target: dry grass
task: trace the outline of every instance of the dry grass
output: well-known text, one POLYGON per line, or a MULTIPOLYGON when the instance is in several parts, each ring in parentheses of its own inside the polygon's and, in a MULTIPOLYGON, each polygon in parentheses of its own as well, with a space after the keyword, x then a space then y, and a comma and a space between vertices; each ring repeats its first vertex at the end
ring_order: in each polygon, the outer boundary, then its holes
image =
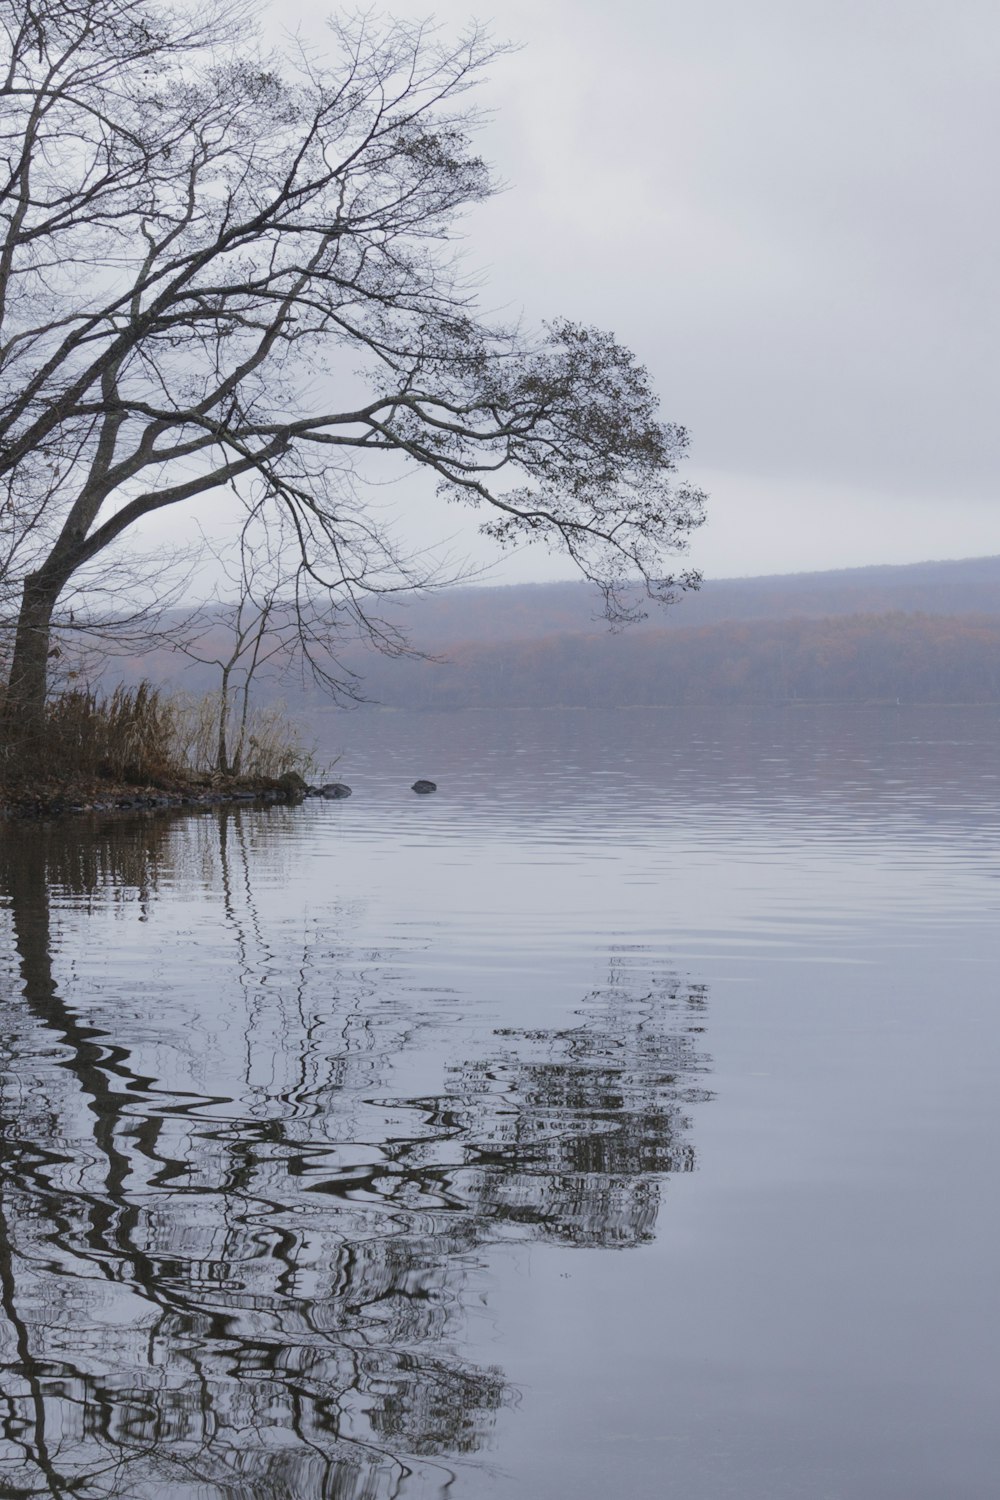
MULTIPOLYGON (((251 708, 244 726, 239 726, 234 708, 227 726, 227 740, 239 775, 251 778, 277 778, 291 771, 307 777, 316 771, 315 749, 304 742, 299 729, 288 717, 283 704, 263 708, 251 708)), ((198 698, 177 697, 171 700, 175 714, 173 751, 178 764, 195 771, 214 769, 217 763, 219 698, 214 693, 198 698)))
MULTIPOLYGON (((78 689, 64 692, 48 702, 42 743, 28 748, 22 765, 7 765, 5 780, 55 781, 81 784, 103 781, 132 785, 162 785, 215 771, 218 742, 217 699, 167 695, 146 682, 130 688, 118 687, 109 696, 78 689)), ((314 767, 314 754, 279 708, 252 710, 247 721, 240 775, 248 779, 276 779, 290 770, 306 776, 314 767)))
POLYGON ((46 773, 54 775, 104 778, 127 783, 151 783, 169 774, 175 710, 169 700, 145 682, 134 688, 117 688, 109 697, 85 690, 70 690, 54 698, 47 704, 44 743, 40 749, 46 773))

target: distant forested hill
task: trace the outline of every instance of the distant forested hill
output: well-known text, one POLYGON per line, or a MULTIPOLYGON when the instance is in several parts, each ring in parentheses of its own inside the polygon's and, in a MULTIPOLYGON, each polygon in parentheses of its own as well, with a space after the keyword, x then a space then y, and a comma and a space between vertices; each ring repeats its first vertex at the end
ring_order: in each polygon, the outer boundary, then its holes
POLYGON ((1000 702, 1000 615, 931 616, 898 612, 886 615, 843 615, 824 618, 733 622, 688 629, 649 630, 639 633, 559 633, 533 641, 479 642, 455 645, 445 663, 380 659, 369 663, 365 684, 368 697, 391 706, 414 708, 598 706, 816 702, 1000 702))
MULTIPOLYGON (((700 592, 624 631, 611 632, 596 617, 594 593, 581 583, 456 588, 385 611, 388 619, 435 659, 387 658, 355 642, 345 642, 338 656, 358 677, 365 699, 387 706, 417 708, 504 707, 706 703, 869 702, 1000 702, 1000 557, 973 560, 707 582, 700 592)), ((201 692, 216 684, 218 673, 164 650, 119 666, 113 676, 143 676, 201 692)), ((293 673, 284 672, 259 683, 259 699, 283 697, 293 709, 315 706, 323 700, 293 673)), ((226 634, 221 624, 206 632, 221 650, 226 634)))
MULTIPOLYGON (((629 630, 685 629, 728 621, 827 617, 835 615, 907 613, 946 614, 1000 614, 1000 556, 967 560, 706 581, 698 592, 685 595, 669 610, 651 606, 647 620, 629 630)), ((558 583, 453 588, 399 605, 389 615, 421 644, 437 646, 460 642, 536 639, 557 633, 602 630, 598 599, 587 583, 571 581, 558 583)))

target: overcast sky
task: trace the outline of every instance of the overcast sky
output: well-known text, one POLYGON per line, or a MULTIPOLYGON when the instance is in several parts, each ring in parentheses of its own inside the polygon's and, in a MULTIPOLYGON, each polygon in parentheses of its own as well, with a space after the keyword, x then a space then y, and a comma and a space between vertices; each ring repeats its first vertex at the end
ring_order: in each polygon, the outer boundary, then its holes
MULTIPOLYGON (((499 0, 489 7, 395 0, 394 13, 458 26, 475 16, 522 49, 497 63, 481 101, 496 111, 482 145, 508 189, 468 221, 470 258, 487 273, 488 303, 538 318, 558 314, 612 328, 651 367, 667 417, 688 425, 692 440, 689 474, 711 492, 710 521, 694 544, 692 558, 713 576, 1000 553, 1000 424, 997 419, 998 201, 993 157, 1000 132, 1000 8, 991 0, 619 0, 499 0)), ((296 0, 279 15, 313 33, 330 6, 323 0, 296 0)), ((551 558, 514 559, 499 578, 554 576, 551 558)))

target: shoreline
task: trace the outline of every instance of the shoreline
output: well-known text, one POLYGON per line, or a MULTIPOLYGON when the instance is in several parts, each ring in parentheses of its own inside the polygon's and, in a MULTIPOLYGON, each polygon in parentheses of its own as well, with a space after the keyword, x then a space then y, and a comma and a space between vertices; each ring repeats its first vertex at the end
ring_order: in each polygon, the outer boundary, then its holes
POLYGON ((283 778, 196 776, 133 785, 119 782, 61 782, 40 779, 30 783, 25 780, 0 786, 0 823, 100 813, 138 812, 176 809, 201 810, 224 805, 262 803, 267 805, 296 804, 318 792, 293 773, 283 778))

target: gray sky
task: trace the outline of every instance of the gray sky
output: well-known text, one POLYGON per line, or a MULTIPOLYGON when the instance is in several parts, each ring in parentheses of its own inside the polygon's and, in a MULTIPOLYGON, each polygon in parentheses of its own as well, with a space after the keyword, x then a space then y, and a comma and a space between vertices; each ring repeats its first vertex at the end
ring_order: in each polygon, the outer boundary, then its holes
MULTIPOLYGON (((1000 131, 1000 9, 990 0, 606 0, 495 0, 487 11, 458 1, 395 0, 394 13, 458 26, 475 15, 523 50, 497 63, 481 101, 497 111, 482 144, 509 189, 469 219, 469 258, 487 274, 487 303, 538 318, 559 314, 613 328, 652 369, 667 415, 692 431, 690 475, 711 491, 710 521, 693 546, 693 560, 714 576, 1000 553, 1000 425, 996 416, 1000 215, 992 156, 1000 131)), ((330 7, 324 0, 298 0, 274 14, 313 33, 330 7)), ((545 577, 560 571, 546 555, 514 558, 497 577, 545 577)), ((432 523, 454 532, 454 510, 432 523)))

